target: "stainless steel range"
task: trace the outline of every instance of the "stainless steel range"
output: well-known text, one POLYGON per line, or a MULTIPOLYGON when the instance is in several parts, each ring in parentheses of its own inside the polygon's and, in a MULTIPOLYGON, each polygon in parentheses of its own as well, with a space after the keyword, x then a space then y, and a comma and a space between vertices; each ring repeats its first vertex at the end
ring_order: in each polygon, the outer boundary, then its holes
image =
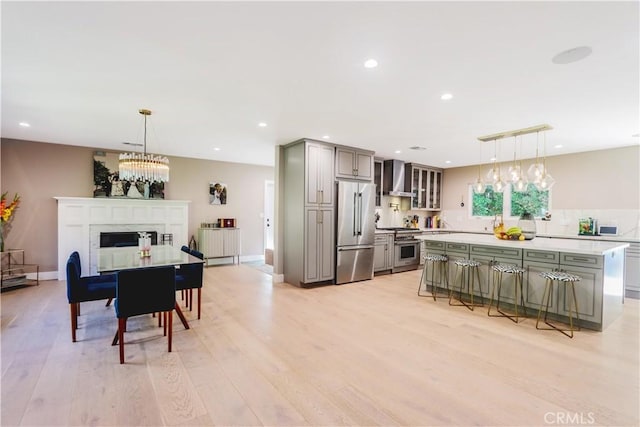
POLYGON ((381 229, 394 231, 394 260, 392 270, 393 273, 417 269, 419 267, 420 241, 415 238, 416 236, 422 234, 420 230, 401 227, 389 227, 381 229))

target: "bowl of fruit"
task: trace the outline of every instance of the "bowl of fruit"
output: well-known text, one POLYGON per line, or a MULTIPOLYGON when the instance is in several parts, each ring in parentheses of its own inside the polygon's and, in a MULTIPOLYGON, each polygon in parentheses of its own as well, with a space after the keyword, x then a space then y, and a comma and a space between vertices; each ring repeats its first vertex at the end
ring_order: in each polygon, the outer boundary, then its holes
POLYGON ((520 227, 513 226, 504 231, 504 227, 495 227, 494 232, 495 237, 501 240, 513 240, 522 241, 526 239, 520 227))

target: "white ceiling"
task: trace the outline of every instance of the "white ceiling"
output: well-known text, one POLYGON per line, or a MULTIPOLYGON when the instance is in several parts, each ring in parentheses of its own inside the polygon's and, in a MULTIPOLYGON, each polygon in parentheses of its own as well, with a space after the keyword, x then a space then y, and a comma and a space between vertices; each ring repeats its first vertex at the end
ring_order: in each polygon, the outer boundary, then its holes
MULTIPOLYGON (((377 155, 442 167, 453 167, 486 162, 494 153, 493 143, 479 144, 479 136, 546 123, 555 128, 547 134, 547 155, 587 151, 638 144, 639 120, 639 2, 328 2, 2 2, 2 137, 127 151, 131 150, 121 142, 142 142, 142 117, 137 112, 140 107, 152 109, 147 151, 166 155, 274 165, 274 146, 305 137, 319 139, 328 134, 331 142, 374 150, 377 155), (586 60, 558 66, 550 61, 555 54, 580 46, 589 46, 594 51, 586 60), (363 62, 374 57, 380 66, 366 70, 363 62), (448 91, 454 98, 444 102, 439 97, 448 91), (411 151, 409 146, 424 146, 426 151, 411 151), (32 125, 28 128, 19 127, 21 120, 32 125)), ((535 134, 523 137, 523 157, 535 156, 535 134)), ((499 158, 506 161, 513 156, 513 139, 506 139, 499 158)))

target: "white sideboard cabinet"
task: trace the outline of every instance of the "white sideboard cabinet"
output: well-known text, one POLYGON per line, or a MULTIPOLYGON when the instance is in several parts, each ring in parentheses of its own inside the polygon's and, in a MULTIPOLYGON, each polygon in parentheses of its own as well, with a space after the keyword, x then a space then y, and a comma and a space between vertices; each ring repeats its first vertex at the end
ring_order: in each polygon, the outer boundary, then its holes
POLYGON ((240 263, 240 228, 198 228, 198 250, 203 253, 205 259, 222 258, 232 257, 234 264, 237 256, 238 264, 240 263))

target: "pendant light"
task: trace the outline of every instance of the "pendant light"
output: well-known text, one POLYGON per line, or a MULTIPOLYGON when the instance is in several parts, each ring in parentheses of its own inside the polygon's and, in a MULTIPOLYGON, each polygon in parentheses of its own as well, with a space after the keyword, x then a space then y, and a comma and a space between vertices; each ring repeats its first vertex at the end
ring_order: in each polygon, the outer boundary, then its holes
POLYGON ((535 184, 539 182, 543 174, 544 170, 544 164, 539 161, 539 132, 536 132, 536 153, 535 162, 529 166, 527 174, 530 182, 535 184))
POLYGON ((494 152, 493 165, 489 172, 487 176, 488 180, 491 184, 494 191, 500 193, 504 191, 506 184, 502 179, 500 166, 498 162, 497 149, 497 143, 494 139, 494 152))
MULTIPOLYGON (((513 191, 520 192, 525 192, 527 188, 527 183, 523 177, 522 168, 522 160, 517 161, 517 155, 516 151, 517 143, 516 137, 514 137, 514 159, 513 166, 509 168, 511 181, 513 191)), ((520 138, 520 152, 522 157, 522 135, 520 138)))
POLYGON ((482 144, 480 144, 480 162, 478 165, 478 177, 476 181, 473 186, 473 190, 475 194, 482 194, 486 191, 486 186, 484 182, 483 182, 481 178, 482 158, 482 144))
POLYGON ((552 188, 555 183, 555 180, 548 171, 546 167, 546 133, 543 133, 543 144, 544 150, 542 166, 542 173, 539 180, 535 184, 536 188, 540 191, 546 191, 552 188))
POLYGON ((119 179, 129 181, 164 182, 169 182, 169 159, 166 157, 146 153, 147 131, 147 117, 152 114, 151 110, 145 109, 140 109, 139 112, 144 118, 144 149, 143 153, 122 153, 119 157, 119 179))

